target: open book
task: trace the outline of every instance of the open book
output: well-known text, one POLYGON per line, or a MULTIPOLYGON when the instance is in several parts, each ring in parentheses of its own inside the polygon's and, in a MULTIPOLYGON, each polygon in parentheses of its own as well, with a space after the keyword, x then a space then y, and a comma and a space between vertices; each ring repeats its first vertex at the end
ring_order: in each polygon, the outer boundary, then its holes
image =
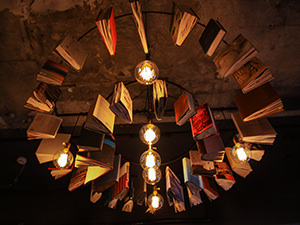
POLYGON ((58 44, 55 50, 56 54, 57 53, 76 70, 79 71, 82 69, 85 62, 88 54, 87 53, 83 47, 71 34, 67 34, 63 41, 58 44))
POLYGON ((140 1, 136 0, 132 0, 134 1, 130 1, 130 5, 132 10, 134 21, 136 25, 141 42, 145 53, 146 55, 148 52, 148 48, 146 36, 144 25, 143 21, 142 12, 140 1))
POLYGON ((199 151, 190 150, 189 152, 191 167, 193 176, 194 175, 212 176, 217 173, 213 161, 202 160, 201 155, 199 151))
POLYGON ((109 108, 112 109, 110 110, 121 119, 127 122, 128 123, 132 123, 133 119, 133 103, 131 98, 129 92, 123 83, 124 82, 117 82, 119 83, 115 84, 113 96, 111 104, 109 108))
POLYGON ((157 120, 161 120, 164 114, 167 104, 168 93, 167 92, 166 82, 163 80, 156 80, 153 84, 153 103, 155 116, 157 120))
POLYGON ((215 176, 215 179, 218 185, 222 187, 226 191, 230 189, 235 183, 236 182, 233 176, 233 174, 230 168, 226 162, 217 162, 216 165, 217 172, 215 176))
POLYGON ((173 9, 174 7, 174 14, 172 22, 170 31, 173 41, 177 46, 181 46, 184 41, 197 23, 197 17, 193 15, 192 14, 191 10, 186 7, 182 6, 179 7, 178 5, 174 4, 173 9))
POLYGON ((258 54, 258 52, 252 44, 241 35, 239 35, 229 46, 225 47, 222 51, 218 52, 214 59, 213 60, 218 70, 219 76, 221 78, 226 78, 226 77, 234 72, 258 54))
POLYGON ((180 126, 184 125, 192 116, 196 114, 196 111, 193 97, 189 92, 185 91, 183 91, 181 95, 179 97, 174 104, 174 108, 176 124, 180 126))
POLYGON ((69 71, 69 68, 59 63, 49 60, 47 60, 47 61, 41 69, 39 73, 37 75, 36 80, 46 83, 54 85, 62 85, 63 82, 66 76, 69 71))
POLYGON ((113 133, 115 118, 115 114, 111 111, 109 107, 110 105, 108 101, 102 96, 99 94, 97 98, 91 106, 88 113, 86 121, 84 127, 85 129, 89 129, 93 131, 100 132, 104 132, 108 134, 113 133))
POLYGON ((100 33, 109 52, 111 56, 115 55, 116 46, 117 40, 117 35, 116 31, 115 20, 114 16, 113 9, 111 6, 109 9, 105 10, 100 10, 100 11, 96 19, 96 24, 100 33))
POLYGON ((283 105, 282 101, 273 88, 269 83, 267 83, 245 94, 241 93, 241 92, 234 96, 234 100, 242 118, 244 122, 246 122, 263 117, 279 112, 283 111, 283 105))
POLYGON ((52 115, 37 113, 34 119, 27 130, 27 136, 28 140, 37 139, 44 139, 55 138, 63 119, 60 118, 52 115))
POLYGON ((215 119, 213 113, 208 105, 209 104, 205 104, 203 105, 197 109, 196 114, 190 118, 190 122, 192 131, 193 139, 198 140, 203 139, 213 135, 219 134, 219 133, 215 119))
POLYGON ((206 55, 211 56, 213 55, 216 49, 219 45, 226 33, 226 31, 223 27, 217 20, 211 19, 210 20, 202 34, 199 40, 201 46, 203 50, 206 55))
POLYGON ((54 109, 56 102, 58 99, 61 93, 61 91, 58 86, 52 85, 45 83, 41 82, 37 88, 33 91, 33 96, 28 98, 25 104, 24 103, 24 107, 32 109, 37 111, 44 112, 52 112, 54 109))
POLYGON ((271 73, 267 68, 260 60, 255 57, 242 66, 242 67, 232 74, 234 78, 240 87, 243 93, 246 93, 274 79, 274 78, 271 73))

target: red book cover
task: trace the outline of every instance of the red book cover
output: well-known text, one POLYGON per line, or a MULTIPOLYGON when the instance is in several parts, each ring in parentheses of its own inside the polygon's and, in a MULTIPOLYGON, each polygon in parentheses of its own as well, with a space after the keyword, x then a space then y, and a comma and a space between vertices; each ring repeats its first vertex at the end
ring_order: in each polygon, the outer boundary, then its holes
POLYGON ((199 134, 211 127, 213 126, 212 117, 211 119, 207 104, 204 104, 204 105, 197 109, 197 113, 190 119, 192 131, 193 137, 194 137, 199 134))

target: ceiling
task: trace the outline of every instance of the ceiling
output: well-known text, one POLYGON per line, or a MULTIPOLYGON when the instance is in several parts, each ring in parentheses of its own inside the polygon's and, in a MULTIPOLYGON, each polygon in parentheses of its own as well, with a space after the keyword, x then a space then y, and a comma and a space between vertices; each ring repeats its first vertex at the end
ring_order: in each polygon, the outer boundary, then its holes
MULTIPOLYGON (((97 29, 94 29, 83 37, 80 41, 89 54, 83 69, 80 73, 71 69, 61 88, 62 94, 57 103, 57 110, 59 114, 87 112, 90 104, 99 93, 106 98, 113 90, 114 83, 118 81, 128 82, 134 80, 133 71, 138 62, 143 61, 145 57, 132 16, 118 17, 132 12, 128 1, 96 1, 90 0, 83 1, 73 0, 61 1, 53 0, 45 1, 39 0, 9 1, 1 0, 0 5, 1 40, 0 53, 0 74, 0 128, 24 128, 28 127, 35 112, 24 108, 24 103, 38 84, 34 78, 44 63, 49 59, 60 62, 61 58, 54 54, 53 50, 60 40, 70 31, 77 39, 95 26, 95 19, 100 9, 104 9, 112 5, 116 17, 117 39, 116 56, 110 56, 97 29)), ((182 1, 175 1, 189 6, 200 18, 200 23, 207 24, 210 18, 218 19, 227 31, 225 39, 229 44, 241 32, 259 51, 258 58, 268 66, 275 78, 271 83, 284 101, 286 111, 275 116, 299 115, 300 104, 298 91, 300 84, 299 74, 300 70, 300 32, 299 28, 300 2, 295 0, 283 1, 278 0, 252 1, 245 0, 211 1, 192 0, 188 2, 182 1)), ((167 0, 156 1, 151 0, 143 0, 142 6, 144 13, 148 43, 151 55, 150 59, 158 65, 161 78, 178 84, 192 93, 201 105, 206 102, 215 110, 217 119, 231 118, 227 112, 236 108, 232 97, 240 90, 232 78, 226 81, 216 79, 217 71, 212 59, 204 54, 198 41, 200 36, 204 29, 202 25, 197 24, 181 47, 175 46, 172 41, 169 31, 172 16, 169 14, 148 12, 150 11, 171 13, 173 1, 167 0)), ((138 113, 145 109, 146 92, 137 97, 146 87, 142 85, 136 84, 128 86, 131 95, 134 100, 135 122, 145 122, 143 115, 138 113)), ((169 97, 167 111, 170 112, 162 122, 174 121, 173 110, 173 104, 180 93, 180 88, 168 84, 169 97)), ((64 126, 73 125, 76 117, 64 117, 64 126)), ((85 118, 80 118, 77 125, 81 125, 85 118)), ((222 42, 217 51, 221 50, 225 46, 222 42)))

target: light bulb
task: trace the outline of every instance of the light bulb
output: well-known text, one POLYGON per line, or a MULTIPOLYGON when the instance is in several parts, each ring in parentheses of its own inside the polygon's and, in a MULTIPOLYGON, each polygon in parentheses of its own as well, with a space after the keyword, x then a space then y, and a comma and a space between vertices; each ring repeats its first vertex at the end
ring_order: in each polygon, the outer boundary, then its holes
POLYGON ((161 163, 161 159, 160 155, 149 146, 149 149, 142 154, 140 158, 140 164, 143 169, 150 168, 156 168, 160 167, 161 163))
POLYGON ((150 123, 143 126, 142 127, 139 132, 139 136, 143 143, 148 144, 146 145, 151 145, 156 144, 160 137, 160 131, 158 127, 155 125, 150 123))
POLYGON ((161 175, 161 170, 158 168, 154 169, 156 168, 146 168, 148 169, 144 169, 143 173, 143 177, 146 183, 151 184, 149 185, 153 185, 160 181, 161 177, 162 173, 161 175))
POLYGON ((158 193, 159 188, 156 188, 156 186, 154 186, 154 190, 152 194, 148 197, 148 206, 151 210, 150 211, 154 213, 156 211, 162 208, 163 204, 164 204, 164 200, 162 196, 158 193))
POLYGON ((73 155, 69 150, 70 146, 70 143, 64 144, 66 143, 62 143, 66 146, 65 147, 63 150, 59 150, 54 156, 54 158, 53 162, 55 167, 58 168, 67 168, 71 166, 73 162, 73 155))
POLYGON ((236 144, 232 149, 232 155, 234 160, 240 163, 244 163, 250 160, 250 152, 249 148, 245 146, 246 145, 240 143, 236 143, 236 144))
POLYGON ((153 83, 158 77, 159 71, 157 65, 153 62, 149 60, 145 60, 141 62, 136 66, 134 74, 135 75, 135 79, 140 83, 145 85, 149 85, 153 83))
POLYGON ((66 153, 62 153, 57 160, 57 162, 60 168, 61 167, 65 167, 68 161, 68 154, 66 153))
POLYGON ((154 196, 152 197, 151 206, 155 209, 157 209, 159 206, 159 197, 158 196, 154 196))

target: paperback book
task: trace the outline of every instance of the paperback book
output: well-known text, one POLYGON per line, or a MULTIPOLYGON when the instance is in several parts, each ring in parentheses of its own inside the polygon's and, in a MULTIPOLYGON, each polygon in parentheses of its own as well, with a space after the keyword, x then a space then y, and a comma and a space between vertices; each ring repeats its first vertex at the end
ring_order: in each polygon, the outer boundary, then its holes
POLYGON ((100 151, 102 150, 105 137, 105 133, 98 132, 94 132, 90 130, 87 130, 83 128, 80 134, 79 139, 77 146, 80 152, 81 151, 100 151))
POLYGON ((185 91, 183 91, 181 95, 179 97, 174 104, 174 108, 176 124, 179 126, 181 126, 185 124, 192 116, 196 114, 196 111, 193 97, 189 92, 185 91))
POLYGON ((224 190, 228 191, 235 183, 236 182, 232 172, 230 168, 226 162, 217 162, 216 164, 216 168, 217 172, 215 176, 215 179, 218 185, 222 187, 224 190))
POLYGON ((207 138, 196 141, 197 148, 201 155, 201 159, 204 160, 209 161, 222 162, 225 154, 225 148, 224 144, 220 135, 215 135, 207 138))
POLYGON ((206 195, 210 201, 214 200, 219 197, 219 192, 218 194, 216 183, 214 178, 212 177, 200 176, 202 181, 202 187, 201 187, 206 195))
POLYGON ((153 84, 153 103, 154 113, 157 120, 161 120, 164 114, 167 104, 168 93, 167 92, 166 81, 162 80, 156 80, 153 84))
POLYGON ((216 174, 216 170, 213 161, 210 161, 202 160, 201 155, 199 151, 195 151, 191 150, 190 152, 189 150, 190 161, 192 170, 192 174, 195 175, 212 176, 216 174))

